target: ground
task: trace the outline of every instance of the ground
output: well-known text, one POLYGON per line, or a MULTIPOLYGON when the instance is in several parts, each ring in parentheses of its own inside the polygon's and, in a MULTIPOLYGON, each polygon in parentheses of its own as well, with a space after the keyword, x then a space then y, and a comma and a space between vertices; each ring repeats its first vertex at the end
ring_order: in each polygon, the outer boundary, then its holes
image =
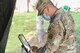
MULTIPOLYGON (((21 50, 20 49, 21 44, 18 38, 18 34, 20 34, 20 33, 25 35, 30 32, 33 31, 37 30, 36 29, 36 13, 35 12, 31 12, 27 13, 26 12, 22 13, 15 13, 13 19, 12 25, 11 26, 9 35, 7 44, 6 49, 6 53, 20 53, 21 50)), ((79 30, 80 26, 80 13, 76 13, 72 12, 72 16, 74 17, 75 23, 75 30, 76 38, 76 42, 78 46, 77 45, 77 50, 78 52, 76 53, 80 53, 79 49, 80 51, 80 28, 79 30)), ((46 24, 44 26, 46 31, 48 24, 48 23, 49 22, 45 21, 46 24)))

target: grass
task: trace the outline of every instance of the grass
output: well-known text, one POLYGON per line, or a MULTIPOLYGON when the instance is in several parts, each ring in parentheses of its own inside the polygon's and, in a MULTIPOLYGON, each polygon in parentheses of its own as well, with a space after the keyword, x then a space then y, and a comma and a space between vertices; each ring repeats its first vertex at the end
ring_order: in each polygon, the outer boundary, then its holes
MULTIPOLYGON (((19 40, 18 39, 18 34, 22 33, 23 34, 25 35, 31 31, 35 31, 36 29, 36 13, 35 12, 31 12, 27 13, 25 12, 23 13, 15 13, 13 18, 12 25, 11 26, 9 35, 6 49, 6 53, 14 53, 14 52, 19 46, 20 48, 20 44, 21 45, 19 40)), ((80 20, 79 22, 80 18, 80 13, 76 13, 72 12, 72 16, 74 17, 75 23, 75 28, 76 38, 76 42, 79 43, 80 43, 80 36, 79 38, 80 34, 80 28, 79 30, 80 26, 80 20)), ((47 28, 48 24, 47 23, 49 22, 45 21, 46 24, 44 25, 45 29, 47 28)))
POLYGON ((77 43, 80 43, 80 13, 72 13, 72 15, 74 18, 75 24, 75 28, 76 40, 77 43))
POLYGON ((35 17, 36 17, 34 12, 29 12, 31 13, 15 13, 13 19, 12 25, 11 26, 9 35, 8 40, 7 46, 6 49, 6 53, 10 53, 14 52, 15 49, 20 46, 20 43, 18 39, 18 34, 20 34, 20 33, 25 35, 29 32, 35 30, 36 24, 35 26, 36 21, 35 17))

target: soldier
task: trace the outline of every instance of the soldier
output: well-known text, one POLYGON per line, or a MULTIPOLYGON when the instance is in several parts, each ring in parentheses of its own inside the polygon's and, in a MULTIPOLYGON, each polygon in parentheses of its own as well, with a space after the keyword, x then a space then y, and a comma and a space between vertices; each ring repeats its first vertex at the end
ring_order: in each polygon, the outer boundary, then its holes
POLYGON ((37 51, 37 53, 72 53, 76 53, 75 42, 75 38, 74 34, 75 36, 74 31, 74 21, 72 15, 71 17, 71 13, 70 15, 67 11, 66 13, 62 8, 59 9, 55 6, 54 5, 50 0, 39 0, 36 5, 36 9, 38 10, 38 15, 42 15, 43 17, 44 18, 50 20, 50 24, 48 30, 48 35, 46 45, 44 47, 37 51), (41 51, 42 49, 42 52, 41 51))

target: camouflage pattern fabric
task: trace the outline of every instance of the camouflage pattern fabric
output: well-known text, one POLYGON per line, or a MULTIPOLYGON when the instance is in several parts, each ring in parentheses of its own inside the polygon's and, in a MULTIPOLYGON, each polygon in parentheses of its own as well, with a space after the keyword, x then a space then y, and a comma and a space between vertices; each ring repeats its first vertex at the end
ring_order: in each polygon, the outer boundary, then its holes
POLYGON ((67 12, 67 13, 62 10, 62 8, 60 8, 60 9, 56 11, 55 15, 51 17, 50 26, 49 24, 48 32, 47 45, 47 49, 46 47, 45 53, 76 53, 75 42, 75 38, 74 34, 75 36, 74 31, 74 21, 72 16, 67 12))

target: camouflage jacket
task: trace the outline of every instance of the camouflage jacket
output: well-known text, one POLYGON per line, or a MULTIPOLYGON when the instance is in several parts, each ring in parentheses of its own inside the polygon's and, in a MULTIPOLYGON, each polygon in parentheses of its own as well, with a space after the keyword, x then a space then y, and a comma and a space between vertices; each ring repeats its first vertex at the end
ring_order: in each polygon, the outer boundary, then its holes
MULTIPOLYGON (((69 50, 71 45, 72 47, 74 44, 74 21, 72 16, 70 16, 72 15, 67 12, 64 12, 64 10, 60 8, 60 9, 57 10, 54 16, 51 17, 50 24, 48 30, 48 39, 47 40, 48 42, 52 47, 55 52, 60 46, 67 46, 67 50, 69 50)), ((72 50, 74 48, 73 46, 72 50)))

